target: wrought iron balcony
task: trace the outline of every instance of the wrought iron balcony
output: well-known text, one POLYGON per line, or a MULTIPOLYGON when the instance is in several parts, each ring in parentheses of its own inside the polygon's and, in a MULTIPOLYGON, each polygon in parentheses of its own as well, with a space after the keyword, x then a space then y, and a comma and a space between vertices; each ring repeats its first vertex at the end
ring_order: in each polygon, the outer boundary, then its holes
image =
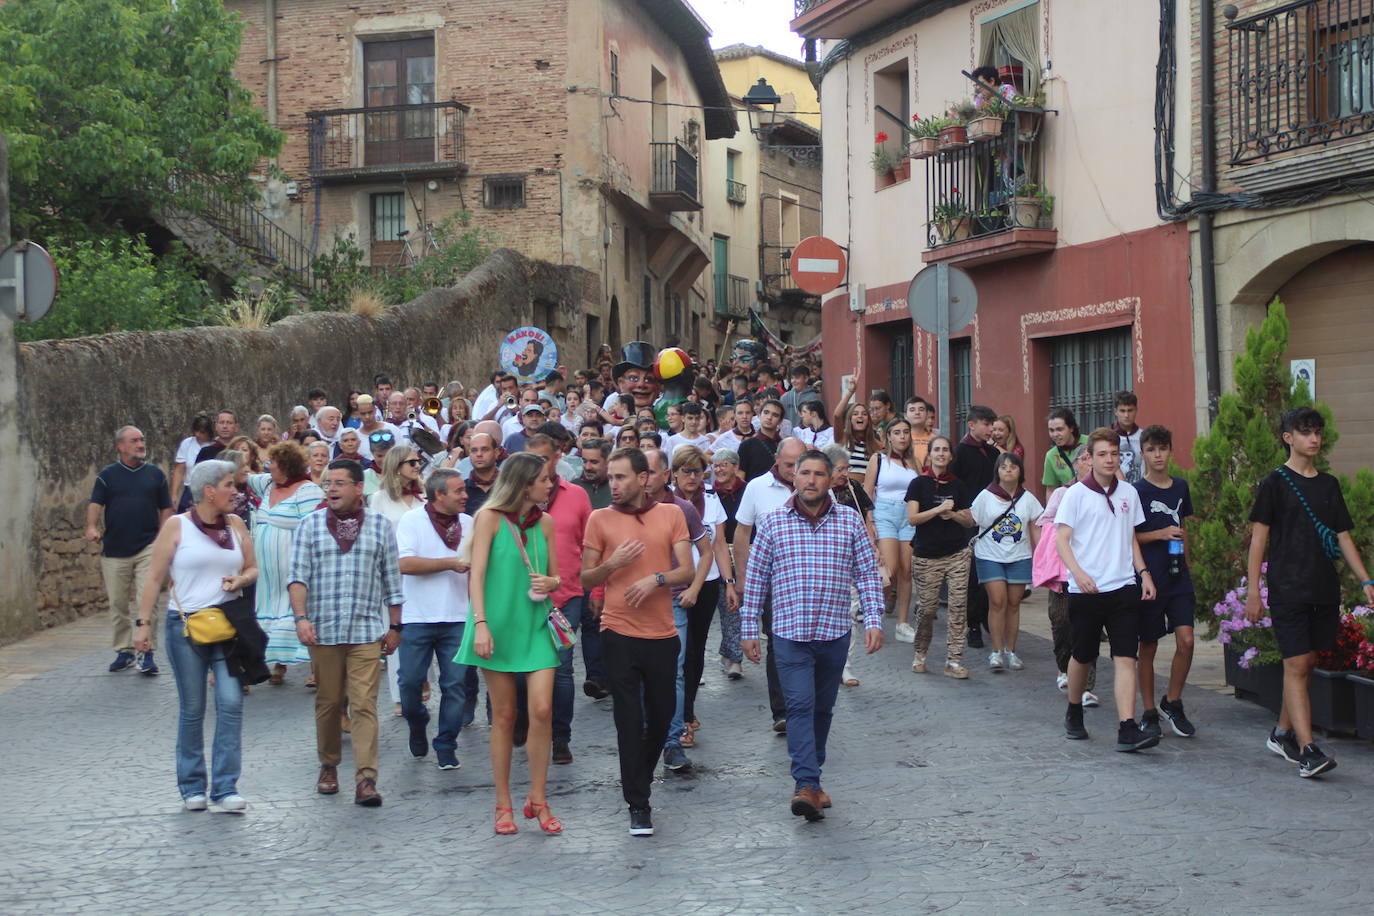
POLYGON ((657 206, 669 211, 702 210, 702 205, 699 193, 698 158, 677 141, 663 142, 650 142, 652 171, 650 193, 651 201, 657 206))
POLYGON ((747 187, 743 182, 732 179, 727 179, 727 200, 732 203, 742 205, 747 202, 747 187))
POLYGON ((722 274, 716 274, 714 278, 715 314, 739 318, 747 317, 750 305, 753 299, 748 278, 722 274))
POLYGON ((1252 16, 1230 20, 1226 26, 1229 37, 1229 104, 1232 165, 1260 160, 1278 154, 1374 132, 1374 0, 1297 0, 1252 16))
POLYGON ((464 122, 468 107, 456 102, 443 102, 308 112, 310 144, 310 172, 313 177, 337 181, 360 181, 383 177, 455 176, 467 171, 464 156, 464 122))
POLYGON ((982 125, 983 130, 997 133, 960 143, 948 142, 927 155, 914 151, 913 157, 926 159, 926 222, 928 251, 922 259, 976 264, 1054 247, 1057 240, 1051 219, 1053 199, 1043 188, 1040 131, 1045 112, 1026 109, 1013 111, 1005 120, 982 125))

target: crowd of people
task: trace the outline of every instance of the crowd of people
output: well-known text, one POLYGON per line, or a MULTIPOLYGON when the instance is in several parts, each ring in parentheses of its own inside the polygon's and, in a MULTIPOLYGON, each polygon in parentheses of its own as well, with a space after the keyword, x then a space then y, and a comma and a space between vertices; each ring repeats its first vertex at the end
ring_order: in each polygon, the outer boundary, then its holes
MULTIPOLYGON (((974 404, 958 437, 938 430, 934 406, 918 395, 897 409, 884 391, 859 401, 852 379, 827 409, 816 363, 798 357, 780 373, 751 341, 723 365, 694 366, 685 398, 664 398, 652 347, 637 341, 571 375, 561 368, 531 384, 498 370, 481 391, 432 381, 398 390, 385 375, 337 400, 314 388, 283 425, 263 414, 246 434, 232 409, 195 417, 168 476, 148 460, 144 432, 126 425, 114 437, 118 460, 99 472, 88 510, 86 538, 101 542, 116 656, 109 669, 154 675, 160 627, 180 696, 176 773, 185 808, 244 811, 238 784, 244 692, 302 675, 314 692, 319 794, 337 794, 344 732, 351 733, 356 804, 380 806, 377 699, 384 670, 394 713, 406 722, 410 755, 456 770, 458 734, 478 717, 479 675, 485 686, 496 834, 517 833, 516 810, 551 835, 563 831, 545 792, 549 766, 572 763, 575 642, 581 642, 584 695, 611 701, 631 835, 652 835, 651 782, 658 765, 686 772, 703 722, 698 698, 715 624, 721 676, 741 680, 744 660, 764 665, 773 730, 786 736, 793 774, 792 814, 819 821, 832 803, 820 780, 838 690, 861 686, 853 651, 877 652, 890 614, 894 640, 913 645, 912 671, 969 679, 968 649, 985 650, 989 676, 1025 668, 1017 649, 1022 602, 1033 587, 1046 587, 1066 738, 1087 739, 1083 708, 1096 705, 1096 664, 1104 631, 1112 658, 1118 751, 1135 752, 1159 743, 1165 723, 1182 738, 1196 734, 1181 698, 1193 653, 1193 602, 1184 520, 1193 512, 1186 482, 1169 474, 1174 442, 1168 428, 1137 426, 1135 394, 1117 395, 1114 426, 1081 432, 1071 410, 1052 409, 1037 496, 1014 418, 974 404), (517 810, 510 774, 516 746, 527 749, 529 792, 517 810), (1157 701, 1153 666, 1164 635, 1175 635, 1169 674, 1157 701), (212 758, 207 766, 201 727, 211 678, 217 711, 212 758), (207 642, 197 636, 218 610, 235 622, 235 637, 207 642), (928 659, 940 615, 947 630, 944 665, 928 659), (430 690, 438 691, 437 721, 431 735, 430 690)), ((1336 554, 1367 580, 1338 487, 1311 462, 1321 444, 1321 415, 1308 409, 1286 415, 1282 435, 1292 457, 1262 485, 1255 503, 1251 579, 1268 556, 1269 604, 1291 689, 1267 746, 1313 777, 1336 765, 1314 742, 1305 692, 1316 652, 1335 641, 1336 554)))

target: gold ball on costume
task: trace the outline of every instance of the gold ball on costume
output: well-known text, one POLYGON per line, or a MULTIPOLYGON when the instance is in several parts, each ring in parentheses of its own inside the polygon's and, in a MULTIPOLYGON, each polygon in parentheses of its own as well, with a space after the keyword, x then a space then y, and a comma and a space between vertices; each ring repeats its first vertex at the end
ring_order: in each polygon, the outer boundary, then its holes
POLYGON ((692 361, 685 351, 676 347, 664 348, 659 352, 654 362, 653 369, 659 379, 665 381, 675 378, 692 367, 692 361))

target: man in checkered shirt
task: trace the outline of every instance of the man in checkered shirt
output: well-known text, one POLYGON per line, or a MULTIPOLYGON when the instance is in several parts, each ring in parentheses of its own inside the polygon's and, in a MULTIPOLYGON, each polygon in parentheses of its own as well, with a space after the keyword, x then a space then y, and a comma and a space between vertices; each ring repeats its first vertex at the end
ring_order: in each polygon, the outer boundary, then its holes
POLYGON ((354 460, 337 458, 327 466, 324 483, 326 507, 307 516, 293 535, 288 589, 298 637, 309 650, 318 685, 315 700, 317 750, 321 765, 316 791, 324 795, 338 792, 337 767, 341 760, 341 705, 346 699, 356 766, 355 804, 374 808, 383 802, 376 788, 378 760, 378 728, 376 705, 382 654, 392 654, 399 642, 403 599, 396 538, 392 525, 381 513, 364 511, 362 467, 354 460))
POLYGON ((835 503, 829 494, 833 464, 822 451, 806 451, 797 462, 794 496, 760 520, 750 550, 744 600, 741 610, 741 645, 747 657, 756 664, 760 661, 759 620, 762 609, 771 599, 773 650, 786 707, 788 747, 796 790, 791 802, 791 813, 813 821, 822 819, 831 800, 819 783, 833 710, 848 652, 852 622, 850 617, 851 585, 857 588, 863 610, 866 652, 871 653, 882 647, 883 596, 876 555, 861 517, 854 509, 835 503))

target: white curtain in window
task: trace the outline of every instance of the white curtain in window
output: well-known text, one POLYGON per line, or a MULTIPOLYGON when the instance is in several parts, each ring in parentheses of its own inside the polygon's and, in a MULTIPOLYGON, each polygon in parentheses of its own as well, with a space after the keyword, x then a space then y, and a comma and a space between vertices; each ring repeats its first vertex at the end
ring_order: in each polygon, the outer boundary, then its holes
POLYGON ((1037 2, 982 24, 980 65, 995 65, 996 50, 1000 44, 1025 64, 1026 94, 1034 96, 1040 85, 1041 64, 1038 43, 1040 23, 1040 4, 1037 2))

